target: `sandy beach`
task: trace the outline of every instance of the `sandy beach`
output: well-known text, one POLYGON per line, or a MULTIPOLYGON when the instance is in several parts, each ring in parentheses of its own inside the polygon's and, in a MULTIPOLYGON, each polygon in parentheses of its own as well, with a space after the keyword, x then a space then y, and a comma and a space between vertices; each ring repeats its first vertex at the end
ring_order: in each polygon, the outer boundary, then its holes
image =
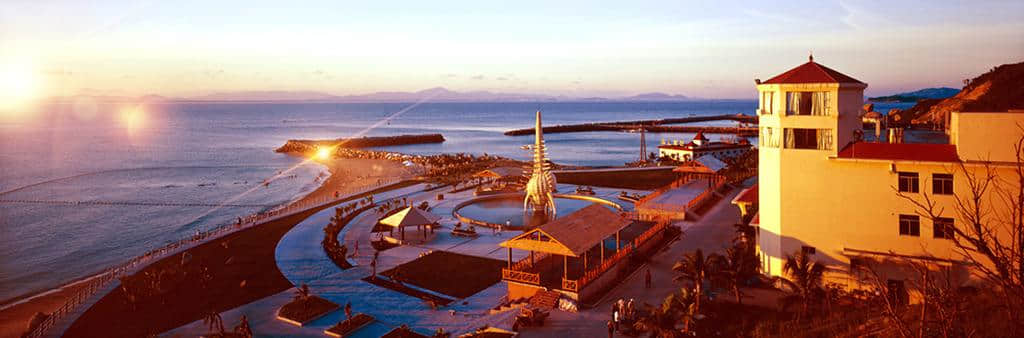
MULTIPOLYGON (((208 242, 188 250, 195 261, 205 264, 223 264, 223 257, 235 257, 230 264, 218 269, 213 269, 216 273, 214 285, 220 288, 236 290, 230 293, 214 292, 222 300, 214 304, 206 304, 222 311, 281 291, 291 286, 277 270, 273 255, 273 251, 279 238, 301 220, 321 209, 316 209, 227 235, 223 240, 208 242), (235 244, 225 248, 219 244, 223 242, 235 244), (238 287, 243 280, 245 287, 238 287)), ((206 309, 199 306, 196 301, 214 297, 198 297, 196 293, 188 292, 194 296, 184 296, 171 292, 169 297, 164 298, 174 303, 157 304, 147 312, 142 304, 137 311, 127 311, 122 294, 117 290, 106 296, 80 318, 68 331, 68 336, 138 336, 147 334, 147 328, 159 329, 155 333, 198 319, 206 309), (124 327, 125 331, 115 334, 109 330, 122 325, 130 316, 138 326, 124 327), (168 315, 167 308, 175 308, 174 315, 168 315)), ((333 159, 324 162, 331 174, 320 187, 301 198, 299 202, 322 199, 352 188, 374 184, 381 180, 412 177, 400 163, 386 160, 351 159, 333 159)), ((54 291, 0 310, 0 337, 18 337, 24 332, 31 317, 37 312, 50 313, 62 306, 64 302, 82 287, 85 283, 68 285, 54 291)), ((176 255, 151 264, 142 271, 169 267, 181 255, 176 255)))

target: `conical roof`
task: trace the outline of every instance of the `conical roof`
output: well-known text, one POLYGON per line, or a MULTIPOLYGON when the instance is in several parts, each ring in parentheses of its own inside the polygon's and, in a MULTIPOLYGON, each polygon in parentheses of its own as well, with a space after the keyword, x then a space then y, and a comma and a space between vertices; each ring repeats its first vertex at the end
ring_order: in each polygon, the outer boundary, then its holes
POLYGON ((770 79, 761 84, 784 84, 807 83, 854 83, 863 84, 863 82, 817 63, 813 61, 813 56, 808 62, 770 79))
POLYGON ((397 228, 409 226, 415 226, 432 224, 438 221, 439 217, 429 212, 416 208, 410 206, 380 221, 380 223, 386 225, 397 228))

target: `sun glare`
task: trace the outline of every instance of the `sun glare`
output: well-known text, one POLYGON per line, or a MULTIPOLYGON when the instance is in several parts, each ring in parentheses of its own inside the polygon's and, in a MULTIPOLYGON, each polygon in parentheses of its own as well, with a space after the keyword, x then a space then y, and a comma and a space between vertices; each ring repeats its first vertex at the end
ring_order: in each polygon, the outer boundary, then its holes
POLYGON ((331 149, 326 147, 324 148, 318 148, 315 157, 320 160, 326 160, 330 158, 331 153, 331 149))
POLYGON ((145 126, 145 111, 140 107, 130 107, 122 110, 120 116, 120 121, 122 125, 129 133, 133 133, 145 126))
POLYGON ((39 92, 40 80, 36 71, 35 67, 28 62, 2 60, 0 63, 0 113, 6 113, 19 111, 26 108, 34 100, 38 98, 39 92))

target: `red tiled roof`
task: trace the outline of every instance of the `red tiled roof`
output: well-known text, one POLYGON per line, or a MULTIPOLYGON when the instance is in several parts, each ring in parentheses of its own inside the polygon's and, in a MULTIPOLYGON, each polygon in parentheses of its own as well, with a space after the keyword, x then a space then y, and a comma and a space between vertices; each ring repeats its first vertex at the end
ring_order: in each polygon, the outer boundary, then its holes
POLYGON ((955 145, 943 144, 899 143, 900 144, 888 143, 858 142, 849 145, 841 150, 836 157, 841 158, 860 159, 896 160, 911 161, 944 162, 958 162, 959 160, 955 145))
POLYGON ((694 140, 708 140, 704 135, 702 131, 698 131, 694 138, 694 140))
POLYGON ((759 212, 755 214, 750 223, 750 225, 759 225, 759 212))
POLYGON ((817 63, 812 60, 766 81, 761 84, 784 84, 807 83, 864 83, 851 77, 817 63))
POLYGON ((690 142, 684 145, 673 145, 669 144, 663 145, 659 145, 658 148, 681 150, 696 150, 707 151, 729 149, 751 148, 753 146, 749 143, 737 143, 715 142, 706 143, 702 146, 698 146, 692 142, 690 142))
POLYGON ((754 204, 758 203, 758 185, 754 183, 754 185, 744 190, 732 200, 733 204, 741 203, 745 203, 754 204))

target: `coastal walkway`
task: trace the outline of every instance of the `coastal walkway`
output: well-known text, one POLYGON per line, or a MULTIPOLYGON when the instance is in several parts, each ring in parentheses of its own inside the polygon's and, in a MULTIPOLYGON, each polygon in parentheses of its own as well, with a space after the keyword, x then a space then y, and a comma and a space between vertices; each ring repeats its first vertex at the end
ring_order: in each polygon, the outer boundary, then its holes
POLYGON ((275 206, 271 204, 235 204, 227 203, 223 204, 209 203, 184 203, 162 202, 128 201, 107 201, 87 200, 79 201, 57 200, 32 200, 10 199, 0 199, 0 203, 46 204, 84 205, 105 205, 128 206, 154 206, 177 207, 242 207, 246 208, 257 207, 267 208, 275 206))
MULTIPOLYGON (((406 324, 428 335, 438 328, 455 334, 469 332, 485 325, 510 329, 516 310, 490 314, 490 310, 506 297, 507 288, 504 282, 498 282, 467 298, 458 299, 439 309, 432 308, 423 300, 391 289, 380 287, 362 280, 372 274, 371 263, 374 251, 371 245, 373 227, 382 215, 372 208, 356 216, 341 230, 338 237, 352 252, 358 244, 359 252, 348 260, 355 266, 344 270, 337 267, 324 253, 320 243, 324 238, 323 228, 335 212, 330 209, 326 209, 307 218, 287 233, 278 244, 275 254, 279 270, 295 285, 308 284, 312 293, 343 306, 351 301, 354 313, 366 313, 376 318, 376 322, 355 332, 351 337, 378 337, 391 328, 406 324)), ((452 215, 452 209, 461 202, 474 197, 472 189, 451 194, 445 190, 423 191, 422 184, 373 195, 375 202, 382 202, 391 198, 406 198, 413 206, 426 201, 431 205, 430 212, 441 217, 440 226, 427 243, 401 246, 380 252, 377 264, 377 273, 393 268, 434 250, 505 260, 508 252, 497 245, 521 232, 515 231, 494 232, 491 228, 477 227, 479 235, 473 238, 453 236, 450 230, 457 221, 452 215), (439 192, 446 198, 440 202, 434 199, 439 192)), ((292 299, 295 289, 283 292, 222 313, 224 323, 236 323, 244 314, 257 335, 276 336, 323 337, 323 331, 345 318, 343 311, 335 311, 300 328, 274 318, 277 310, 292 299)), ((170 336, 198 336, 208 331, 201 319, 163 334, 170 336)), ((613 199, 622 189, 595 188, 596 197, 613 199)), ((449 299, 453 297, 411 285, 404 285, 418 291, 449 299)), ((575 185, 559 184, 559 191, 574 192, 575 185)), ((528 253, 515 251, 512 259, 524 259, 528 253)), ((640 191, 625 190, 632 194, 640 191)))
POLYGON ((352 187, 340 193, 338 198, 322 198, 291 203, 263 212, 240 218, 241 222, 224 224, 218 227, 172 243, 133 258, 119 265, 107 269, 89 278, 88 285, 74 295, 60 308, 55 311, 31 331, 25 337, 59 337, 90 307, 115 288, 118 277, 132 274, 149 265, 162 259, 179 253, 207 242, 241 230, 253 227, 318 208, 340 203, 379 189, 386 189, 391 186, 402 184, 403 180, 395 179, 374 184, 352 187))

